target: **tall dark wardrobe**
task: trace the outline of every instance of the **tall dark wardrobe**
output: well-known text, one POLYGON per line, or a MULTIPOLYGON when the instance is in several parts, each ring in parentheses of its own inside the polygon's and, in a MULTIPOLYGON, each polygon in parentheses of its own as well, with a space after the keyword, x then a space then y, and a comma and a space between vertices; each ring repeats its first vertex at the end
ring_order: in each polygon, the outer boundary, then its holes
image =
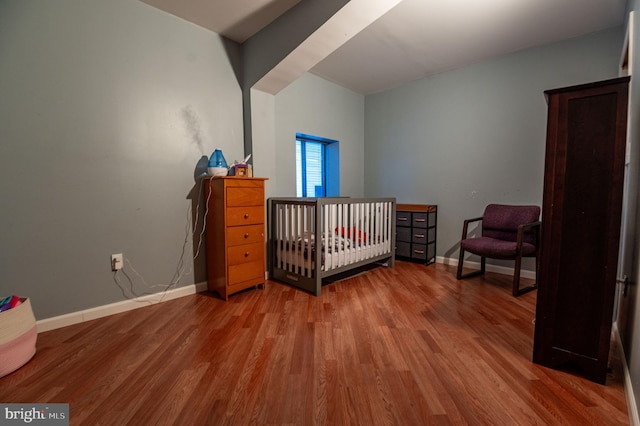
POLYGON ((548 114, 545 164, 540 267, 539 272, 533 362, 549 367, 574 370, 593 381, 604 384, 606 379, 614 300, 620 231, 624 175, 628 91, 629 77, 546 91, 548 114))

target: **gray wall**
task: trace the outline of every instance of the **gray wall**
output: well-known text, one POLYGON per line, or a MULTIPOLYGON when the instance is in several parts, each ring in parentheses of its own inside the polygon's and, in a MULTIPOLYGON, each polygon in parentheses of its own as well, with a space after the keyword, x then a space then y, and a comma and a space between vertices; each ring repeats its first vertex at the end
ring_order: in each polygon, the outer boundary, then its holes
POLYGON ((251 107, 252 123, 251 127, 253 144, 252 149, 252 155, 254 175, 269 178, 265 185, 265 197, 270 197, 277 193, 276 189, 279 185, 276 174, 277 166, 277 159, 275 145, 275 97, 267 93, 251 89, 251 107))
POLYGON ((543 47, 530 49, 489 61, 427 78, 375 95, 367 96, 365 100, 365 196, 395 196, 400 203, 429 203, 439 205, 437 255, 456 258, 463 219, 480 216, 488 203, 541 204, 542 200, 546 114, 544 90, 616 77, 623 37, 622 27, 543 47))
MULTIPOLYGON (((41 319, 125 299, 110 270, 110 253, 122 252, 150 286, 172 283, 187 238, 184 256, 186 270, 178 285, 205 281, 202 257, 193 268, 191 236, 187 236, 192 218, 189 211, 198 189, 193 174, 200 157, 210 155, 214 148, 221 147, 228 161, 243 158, 242 102, 241 91, 225 50, 235 48, 217 35, 135 0, 30 0, 4 0, 0 4, 0 197, 2 201, 0 228, 0 294, 15 294, 32 297, 36 318, 41 319)), ((149 289, 129 270, 137 292, 162 290, 149 289)), ((124 276, 120 275, 124 287, 130 287, 124 276)))
POLYGON ((272 195, 283 196, 296 196, 295 177, 295 136, 296 132, 314 135, 340 141, 340 192, 341 196, 363 197, 364 193, 364 165, 362 160, 364 156, 364 96, 355 93, 311 74, 307 73, 279 93, 275 97, 275 139, 274 144, 276 164, 275 171, 277 185, 272 195))

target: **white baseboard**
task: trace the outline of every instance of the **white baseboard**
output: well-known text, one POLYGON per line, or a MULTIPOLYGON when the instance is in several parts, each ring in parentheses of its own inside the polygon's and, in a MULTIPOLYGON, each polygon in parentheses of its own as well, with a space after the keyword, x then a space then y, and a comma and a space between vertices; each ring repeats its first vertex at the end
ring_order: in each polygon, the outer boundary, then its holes
MULTIPOLYGON (((494 265, 487 263, 485 269, 487 271, 507 275, 513 275, 514 269, 509 267, 494 265)), ((436 262, 439 263, 455 266, 457 267, 458 263, 458 259, 442 257, 443 256, 436 256, 436 262)), ((480 262, 465 260, 464 263, 465 270, 466 268, 480 270, 480 262)), ((535 279, 535 271, 523 269, 521 269, 521 278, 535 279)))
POLYGON ((162 292, 131 299, 67 314, 40 320, 36 322, 38 333, 44 332, 71 325, 127 311, 159 303, 197 293, 207 291, 207 282, 198 283, 173 289, 166 292, 162 292))
POLYGON ((633 384, 630 375, 626 358, 619 333, 616 322, 612 327, 617 347, 622 364, 624 379, 624 387, 630 423, 635 426, 640 426, 640 419, 633 388, 633 384))

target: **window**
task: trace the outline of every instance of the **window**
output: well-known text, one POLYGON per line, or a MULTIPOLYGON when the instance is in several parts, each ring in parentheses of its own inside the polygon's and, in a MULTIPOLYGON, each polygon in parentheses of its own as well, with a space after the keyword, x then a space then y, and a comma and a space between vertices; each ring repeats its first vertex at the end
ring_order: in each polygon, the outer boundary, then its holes
POLYGON ((339 195, 339 174, 337 173, 339 160, 338 159, 338 142, 336 141, 315 136, 297 133, 296 136, 296 195, 299 197, 319 197, 339 195))
POLYGON ((296 138, 296 192, 298 197, 319 197, 326 196, 326 177, 324 147, 324 143, 301 138, 296 138))

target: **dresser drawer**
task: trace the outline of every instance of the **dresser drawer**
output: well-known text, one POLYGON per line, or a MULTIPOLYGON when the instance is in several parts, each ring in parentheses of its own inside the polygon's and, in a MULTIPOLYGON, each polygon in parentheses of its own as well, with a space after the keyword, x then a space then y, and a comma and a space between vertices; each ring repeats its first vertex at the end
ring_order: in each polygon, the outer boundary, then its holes
POLYGON ((411 258, 425 260, 427 259, 427 246, 422 244, 412 244, 411 254, 411 258))
POLYGON ((227 263, 230 265, 235 265, 247 263, 255 261, 264 261, 264 241, 259 243, 247 244, 228 247, 227 252, 227 263))
POLYGON ((260 224, 264 223, 264 208, 261 204, 260 206, 250 207, 230 207, 226 209, 227 222, 227 226, 249 225, 254 224, 260 224))
POLYGON ((402 227, 410 227, 411 225, 411 213, 407 212, 396 212, 396 225, 402 227))
POLYGON ((395 252, 396 256, 409 257, 411 256, 411 244, 407 242, 396 241, 396 250, 395 252))
POLYGON ((254 243, 265 243, 265 228, 263 223, 258 225, 236 226, 228 227, 226 232, 228 245, 231 246, 254 243))
POLYGON ((228 270, 228 285, 231 286, 238 283, 250 280, 259 280, 260 282, 264 282, 265 271, 264 262, 259 261, 258 261, 237 265, 229 265, 228 270))
POLYGON ((436 228, 431 228, 427 229, 421 228, 413 228, 411 231, 411 242, 421 244, 427 244, 431 242, 436 240, 436 228))
POLYGON ((228 187, 226 193, 226 203, 228 207, 253 206, 263 206, 264 200, 264 192, 263 188, 228 187))
POLYGON ((428 240, 428 230, 423 228, 413 228, 412 231, 411 241, 414 243, 423 244, 427 244, 428 240))
POLYGON ((396 227, 396 239, 397 241, 410 242, 412 237, 411 236, 411 228, 400 227, 396 227))
POLYGON ((426 228, 427 226, 427 213, 413 213, 412 218, 412 226, 416 228, 426 228))

